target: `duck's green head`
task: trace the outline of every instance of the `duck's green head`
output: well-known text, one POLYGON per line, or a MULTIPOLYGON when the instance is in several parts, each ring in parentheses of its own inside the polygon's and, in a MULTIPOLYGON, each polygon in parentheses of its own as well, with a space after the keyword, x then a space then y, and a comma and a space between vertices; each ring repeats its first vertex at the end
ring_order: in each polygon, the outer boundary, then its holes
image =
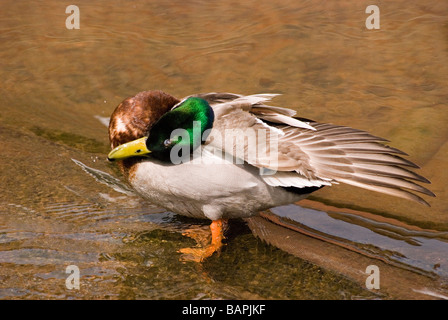
POLYGON ((142 156, 150 154, 155 157, 161 159, 166 160, 170 159, 171 151, 176 151, 180 149, 187 150, 192 152, 201 145, 206 138, 213 125, 214 117, 213 110, 205 100, 197 97, 190 97, 162 116, 151 128, 148 136, 121 145, 112 150, 108 156, 108 160, 120 160, 135 156, 142 156))

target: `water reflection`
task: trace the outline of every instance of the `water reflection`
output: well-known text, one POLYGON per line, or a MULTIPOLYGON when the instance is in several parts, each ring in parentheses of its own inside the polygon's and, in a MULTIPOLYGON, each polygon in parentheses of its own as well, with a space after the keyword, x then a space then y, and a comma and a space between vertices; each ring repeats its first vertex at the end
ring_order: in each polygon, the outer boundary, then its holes
MULTIPOLYGON (((369 31, 364 28, 368 1, 348 1, 322 4, 310 1, 191 1, 142 1, 78 1, 81 15, 81 29, 72 31, 65 28, 65 5, 59 1, 21 2, 3 0, 0 5, 0 77, 0 139, 2 146, 0 209, 0 297, 9 299, 122 298, 235 298, 324 298, 337 299, 378 296, 364 290, 361 282, 346 278, 337 268, 323 269, 255 239, 242 222, 221 257, 214 257, 199 270, 196 265, 179 263, 176 250, 192 241, 180 235, 185 227, 205 228, 201 222, 187 221, 141 200, 122 182, 115 167, 104 160, 109 148, 105 124, 114 107, 126 97, 147 89, 162 89, 178 97, 198 92, 224 91, 248 94, 263 92, 282 93, 274 104, 297 109, 302 116, 320 121, 357 127, 392 140, 392 145, 410 154, 410 159, 423 167, 419 173, 432 181, 431 189, 438 197, 430 200, 432 208, 424 208, 405 201, 342 185, 317 191, 310 202, 300 202, 306 209, 295 206, 274 209, 283 223, 302 228, 311 235, 368 255, 374 255, 426 275, 440 283, 439 290, 446 290, 446 248, 448 224, 447 161, 448 157, 447 68, 446 57, 448 4, 445 0, 422 5, 419 1, 397 1, 381 4, 381 30, 369 31), (82 290, 76 292, 65 289, 65 267, 77 263, 82 273, 82 290)), ((385 298, 400 298, 410 287, 404 287, 385 298)), ((316 254, 325 253, 323 245, 314 247, 316 254)))
POLYGON ((272 209, 273 213, 281 217, 286 218, 285 222, 294 224, 311 231, 318 235, 324 235, 330 239, 352 246, 354 250, 362 251, 366 254, 369 254, 384 258, 391 262, 399 263, 412 268, 416 272, 421 272, 429 276, 434 273, 444 278, 448 277, 447 263, 448 251, 448 232, 434 232, 421 230, 411 230, 404 227, 368 219, 355 214, 340 212, 324 212, 292 205, 272 209))

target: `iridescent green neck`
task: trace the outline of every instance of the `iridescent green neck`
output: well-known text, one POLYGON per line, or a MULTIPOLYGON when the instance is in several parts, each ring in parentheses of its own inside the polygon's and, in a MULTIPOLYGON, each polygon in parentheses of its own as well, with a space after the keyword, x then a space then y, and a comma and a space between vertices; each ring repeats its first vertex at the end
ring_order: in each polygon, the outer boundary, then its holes
POLYGON ((174 146, 185 147, 189 147, 190 152, 195 151, 205 139, 208 132, 207 129, 212 129, 214 118, 213 110, 205 100, 195 97, 191 97, 182 102, 182 103, 161 117, 159 121, 151 128, 146 145, 153 155, 160 158, 166 158, 174 146))
MULTIPOLYGON (((203 99, 195 97, 192 97, 187 99, 180 105, 171 111, 170 113, 178 115, 185 118, 183 119, 188 119, 186 123, 180 120, 181 123, 186 124, 182 128, 187 130, 191 135, 192 139, 194 138, 192 129, 193 130, 192 122, 198 122, 200 126, 201 136, 204 132, 204 131, 212 127, 214 119, 214 115, 213 110, 207 102, 203 99), (190 118, 192 121, 191 123, 189 122, 190 118)), ((193 140, 190 141, 193 142, 193 140)))

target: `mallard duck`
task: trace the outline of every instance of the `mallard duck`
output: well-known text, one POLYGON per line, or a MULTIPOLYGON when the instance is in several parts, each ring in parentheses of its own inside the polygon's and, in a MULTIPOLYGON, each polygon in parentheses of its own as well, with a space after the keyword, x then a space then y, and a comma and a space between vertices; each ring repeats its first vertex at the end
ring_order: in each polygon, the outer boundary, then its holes
POLYGON ((409 169, 419 167, 402 157, 406 153, 386 145, 387 140, 350 127, 317 122, 303 118, 294 117, 296 112, 290 109, 268 105, 275 94, 242 95, 229 93, 212 93, 198 94, 179 99, 161 91, 145 91, 126 99, 116 108, 111 117, 109 127, 109 136, 112 149, 108 156, 109 161, 119 160, 118 165, 125 178, 139 194, 153 203, 181 215, 211 220, 211 244, 201 248, 186 248, 179 251, 196 261, 202 261, 223 247, 223 230, 227 219, 249 217, 263 210, 295 202, 304 198, 312 192, 326 186, 343 183, 415 201, 429 206, 424 199, 413 192, 434 196, 431 191, 416 182, 429 183, 427 179, 409 169))

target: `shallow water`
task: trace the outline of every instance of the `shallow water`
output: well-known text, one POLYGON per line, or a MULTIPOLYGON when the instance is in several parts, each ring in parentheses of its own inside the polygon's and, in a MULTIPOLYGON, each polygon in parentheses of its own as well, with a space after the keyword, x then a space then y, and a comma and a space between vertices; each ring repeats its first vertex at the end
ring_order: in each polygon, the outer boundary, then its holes
POLYGON ((302 1, 224 1, 219 3, 206 1, 94 1, 77 1, 81 17, 79 30, 68 30, 65 26, 67 4, 56 1, 21 2, 4 0, 0 4, 0 134, 2 163, 0 167, 0 299, 219 299, 319 299, 402 298, 406 291, 431 289, 432 295, 423 294, 414 298, 447 297, 448 271, 448 192, 444 184, 448 179, 448 85, 448 3, 442 0, 424 4, 418 1, 397 1, 379 4, 381 15, 381 30, 366 30, 365 25, 367 1, 324 2, 302 1), (226 91, 247 94, 263 92, 282 93, 272 104, 294 108, 304 117, 359 128, 389 139, 392 145, 407 152, 410 160, 421 166, 419 173, 431 180, 430 188, 438 197, 429 200, 430 208, 399 199, 342 185, 322 189, 298 204, 271 210, 283 227, 333 245, 335 251, 348 249, 362 256, 378 259, 394 267, 397 274, 405 270, 420 275, 419 287, 406 286, 399 292, 367 291, 363 282, 352 278, 339 267, 320 264, 293 250, 287 250, 269 240, 269 233, 261 240, 252 234, 253 222, 236 221, 225 250, 202 265, 180 262, 177 250, 195 244, 181 233, 188 228, 207 229, 206 222, 182 218, 140 199, 123 183, 116 167, 106 161, 105 156, 109 150, 106 124, 111 113, 124 98, 148 89, 161 89, 179 97, 198 92, 226 91), (67 265, 78 265, 81 277, 80 290, 66 288, 67 265))

